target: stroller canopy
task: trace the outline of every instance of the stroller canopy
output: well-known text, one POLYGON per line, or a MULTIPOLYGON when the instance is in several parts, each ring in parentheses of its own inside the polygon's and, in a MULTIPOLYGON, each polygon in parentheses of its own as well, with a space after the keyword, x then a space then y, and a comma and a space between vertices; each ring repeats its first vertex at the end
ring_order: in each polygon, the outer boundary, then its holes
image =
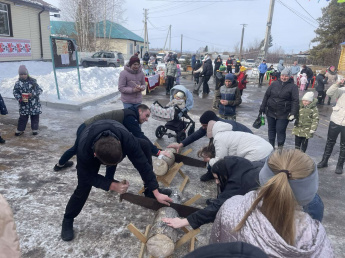
POLYGON ((176 92, 180 91, 184 92, 184 93, 186 97, 186 107, 185 107, 187 110, 188 111, 192 109, 194 101, 193 100, 193 96, 192 94, 185 86, 181 85, 175 85, 170 91, 170 102, 173 99, 176 92))

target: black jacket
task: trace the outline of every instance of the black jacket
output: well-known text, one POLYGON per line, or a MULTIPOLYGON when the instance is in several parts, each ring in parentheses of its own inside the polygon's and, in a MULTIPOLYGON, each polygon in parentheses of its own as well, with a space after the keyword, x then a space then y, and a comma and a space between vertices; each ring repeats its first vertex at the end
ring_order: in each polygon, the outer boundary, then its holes
MULTIPOLYGON (((182 141, 183 146, 186 146, 192 143, 205 136, 206 136, 207 132, 207 130, 200 127, 199 129, 182 141)), ((215 121, 221 121, 232 125, 233 129, 231 130, 236 131, 240 131, 244 132, 253 133, 249 128, 242 124, 238 122, 231 120, 227 120, 217 117, 217 120, 215 121)))
POLYGON ((106 178, 102 175, 98 174, 101 163, 94 155, 93 147, 95 139, 105 132, 113 134, 121 142, 123 157, 127 156, 134 166, 139 172, 146 188, 152 191, 158 188, 158 183, 152 167, 143 152, 138 141, 123 125, 116 121, 108 120, 99 120, 86 127, 82 132, 79 138, 77 156, 77 166, 78 182, 86 184, 108 191, 112 180, 106 178))
POLYGON ((139 114, 138 109, 132 106, 133 107, 127 108, 129 109, 124 109, 124 115, 123 124, 129 132, 131 132, 135 137, 147 140, 151 147, 151 152, 155 155, 157 155, 159 150, 144 134, 141 129, 139 122, 139 114))
POLYGON ((212 61, 213 60, 210 59, 206 60, 203 66, 203 70, 201 74, 201 75, 206 76, 212 76, 213 74, 213 70, 212 61))
POLYGON ((208 223, 213 222, 219 209, 226 200, 236 195, 244 195, 250 191, 257 189, 259 186, 259 173, 264 164, 263 162, 251 162, 245 158, 234 156, 228 156, 224 158, 226 165, 228 177, 227 183, 223 191, 218 195, 217 199, 204 209, 198 211, 193 213, 187 217, 187 219, 192 228, 195 229, 199 227, 204 224, 208 223))
POLYGON ((301 74, 306 73, 307 77, 308 78, 312 78, 313 76, 313 70, 312 72, 311 68, 307 67, 305 68, 303 68, 300 73, 301 74))
POLYGON ((322 74, 318 74, 316 77, 316 85, 315 90, 318 91, 324 91, 325 89, 325 83, 326 83, 328 78, 324 77, 326 76, 322 74))
POLYGON ((220 57, 220 61, 216 61, 219 59, 217 57, 214 62, 215 65, 214 68, 215 71, 220 69, 218 68, 220 67, 222 63, 222 59, 220 57))
POLYGON ((288 115, 293 115, 297 117, 299 110, 299 96, 298 87, 294 83, 293 78, 290 78, 287 82, 283 82, 279 79, 273 82, 266 92, 264 98, 260 107, 260 112, 264 113, 268 116, 278 119, 288 119, 288 115))

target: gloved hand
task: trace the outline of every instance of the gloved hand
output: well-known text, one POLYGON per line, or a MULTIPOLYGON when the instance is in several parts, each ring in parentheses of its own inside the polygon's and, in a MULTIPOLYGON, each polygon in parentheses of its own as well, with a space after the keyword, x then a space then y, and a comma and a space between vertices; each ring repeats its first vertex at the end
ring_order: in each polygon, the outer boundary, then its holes
POLYGON ((290 115, 288 118, 289 121, 293 121, 295 119, 294 115, 290 115))
POLYGON ((310 130, 310 134, 312 134, 316 132, 314 130, 310 130))
POLYGON ((181 119, 183 114, 181 111, 178 115, 178 118, 181 119))

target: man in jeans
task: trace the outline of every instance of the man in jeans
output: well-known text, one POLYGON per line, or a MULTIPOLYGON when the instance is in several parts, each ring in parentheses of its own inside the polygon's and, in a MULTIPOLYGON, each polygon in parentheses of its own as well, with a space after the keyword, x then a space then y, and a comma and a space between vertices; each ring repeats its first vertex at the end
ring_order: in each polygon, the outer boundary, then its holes
POLYGON ((292 75, 294 80, 294 84, 298 85, 297 84, 297 75, 300 71, 300 66, 299 66, 297 61, 294 61, 294 63, 291 67, 291 75, 292 75))
POLYGON ((259 72, 259 86, 262 86, 264 76, 268 68, 267 67, 266 60, 263 60, 261 64, 260 64, 258 68, 259 72))

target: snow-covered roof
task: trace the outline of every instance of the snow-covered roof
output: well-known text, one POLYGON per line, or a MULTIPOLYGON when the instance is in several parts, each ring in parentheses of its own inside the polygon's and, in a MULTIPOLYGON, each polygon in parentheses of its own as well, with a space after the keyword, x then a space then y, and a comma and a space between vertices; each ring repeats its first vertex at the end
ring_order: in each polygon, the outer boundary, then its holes
POLYGON ((60 9, 42 0, 8 0, 16 4, 21 5, 30 6, 30 7, 42 9, 44 7, 45 10, 51 12, 60 12, 60 9))
MULTIPOLYGON (((144 42, 144 39, 127 29, 121 25, 107 20, 105 24, 106 24, 106 37, 109 37, 109 33, 110 34, 110 38, 115 39, 124 39, 136 41, 140 42, 144 42)), ((52 21, 50 22, 51 26, 51 34, 61 35, 61 34, 70 36, 77 35, 77 33, 75 29, 75 23, 73 22, 61 21, 52 21)), ((103 21, 102 21, 98 23, 97 39, 98 38, 102 38, 104 37, 103 26, 103 21)))

